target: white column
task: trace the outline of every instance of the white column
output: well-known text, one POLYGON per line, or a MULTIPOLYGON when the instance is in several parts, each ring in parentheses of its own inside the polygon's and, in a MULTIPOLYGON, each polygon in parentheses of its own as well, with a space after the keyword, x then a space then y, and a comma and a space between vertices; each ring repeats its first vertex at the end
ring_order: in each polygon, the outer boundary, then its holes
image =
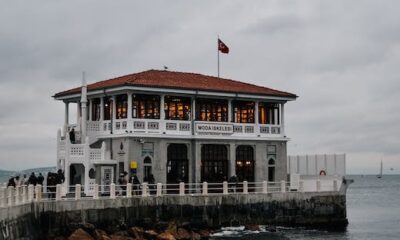
POLYGON ((281 129, 281 133, 284 137, 285 135, 285 129, 284 114, 284 102, 283 104, 282 102, 280 111, 281 117, 280 121, 281 129))
POLYGON ((189 120, 194 121, 195 121, 196 117, 196 99, 194 96, 192 99, 191 114, 191 119, 189 120))
MULTIPOLYGON (((78 127, 80 124, 81 115, 81 111, 80 102, 78 101, 76 102, 77 106, 77 119, 76 123, 78 127)), ((75 130, 77 130, 76 128, 75 130)))
POLYGON ((259 102, 257 101, 255 101, 254 108, 255 127, 254 132, 255 134, 259 134, 259 102))
POLYGON ((159 125, 160 129, 161 132, 165 132, 166 131, 165 114, 165 95, 161 95, 160 98, 160 127, 159 125))
POLYGON ((89 117, 89 121, 93 121, 92 110, 93 112, 92 108, 93 110, 93 99, 89 99, 88 102, 89 100, 89 112, 88 110, 89 117))
POLYGON ((61 184, 57 184, 56 187, 56 199, 54 200, 59 201, 61 200, 61 195, 62 197, 61 191, 62 187, 61 184))
POLYGON ((77 200, 81 199, 81 186, 80 184, 76 184, 75 187, 75 200, 77 200))
POLYGON ((111 116, 113 119, 114 121, 116 118, 117 113, 116 104, 116 96, 114 96, 116 95, 112 96, 112 116, 111 116))
POLYGON ((34 185, 29 185, 28 188, 28 202, 32 202, 34 198, 34 185))
POLYGON ((160 120, 165 120, 165 95, 161 95, 160 98, 160 120))
POLYGON ((128 198, 132 197, 132 183, 127 183, 126 188, 126 197, 128 198))
POLYGON ((234 143, 230 143, 229 150, 230 148, 230 157, 229 172, 230 176, 228 177, 235 176, 236 176, 236 147, 234 143))
POLYGON ((281 191, 282 193, 286 192, 286 183, 283 179, 281 182, 281 191))
POLYGON ((248 182, 247 181, 243 181, 243 194, 248 194, 248 182))
POLYGON ((146 182, 145 181, 142 185, 142 196, 147 196, 147 191, 148 187, 146 182))
POLYGON ((180 182, 179 185, 179 194, 180 196, 184 196, 185 194, 185 183, 184 182, 180 182))
POLYGON ((111 199, 115 199, 116 197, 116 191, 115 193, 116 189, 115 183, 111 183, 110 186, 110 197, 111 199))
POLYGON ((99 188, 98 184, 94 184, 93 189, 93 199, 98 199, 99 197, 99 188))
POLYGON ((208 193, 208 183, 207 182, 203 182, 202 185, 202 195, 207 195, 208 193))
POLYGON ((263 181, 262 184, 262 193, 267 193, 268 191, 268 185, 267 181, 263 181))
POLYGON ((104 119, 104 97, 101 97, 100 100, 100 121, 103 121, 104 119))
POLYGON ((162 183, 157 183, 157 191, 156 196, 162 196, 162 183))
POLYGON ((127 119, 131 119, 132 117, 132 93, 128 92, 128 95, 127 100, 128 102, 127 107, 128 105, 127 114, 127 119))
POLYGON ((42 196, 42 186, 40 185, 36 185, 35 188, 35 192, 36 200, 35 198, 36 202, 41 202, 42 196))
POLYGON ((232 105, 232 101, 230 98, 228 101, 228 122, 232 122, 232 111, 233 113, 232 105))
POLYGON ((229 182, 225 181, 223 183, 223 193, 224 195, 228 194, 228 183, 229 182))
POLYGON ((87 114, 87 87, 85 77, 85 73, 83 73, 82 85, 81 96, 81 110, 82 114, 81 121, 81 141, 84 142, 87 135, 86 136, 87 114))
POLYGON ((64 136, 67 136, 69 121, 69 103, 67 102, 65 102, 65 112, 64 127, 64 136))

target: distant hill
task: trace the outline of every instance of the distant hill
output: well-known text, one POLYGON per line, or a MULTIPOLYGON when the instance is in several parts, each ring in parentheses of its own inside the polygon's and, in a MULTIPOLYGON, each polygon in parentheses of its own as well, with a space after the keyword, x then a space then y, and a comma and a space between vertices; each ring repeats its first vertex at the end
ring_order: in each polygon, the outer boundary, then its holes
POLYGON ((8 180, 11 176, 15 176, 18 175, 23 176, 25 173, 28 177, 32 172, 35 172, 36 175, 38 175, 38 173, 46 174, 49 172, 54 172, 56 171, 56 167, 43 167, 41 168, 35 168, 18 171, 0 170, 0 183, 8 181, 8 180))

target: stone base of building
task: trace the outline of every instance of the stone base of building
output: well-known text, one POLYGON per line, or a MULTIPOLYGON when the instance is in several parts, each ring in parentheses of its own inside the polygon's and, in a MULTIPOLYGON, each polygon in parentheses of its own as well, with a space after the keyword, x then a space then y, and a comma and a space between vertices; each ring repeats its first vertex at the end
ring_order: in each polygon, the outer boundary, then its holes
POLYGON ((72 226, 83 223, 91 223, 97 228, 111 231, 122 227, 137 226, 149 227, 173 221, 177 224, 183 224, 199 228, 209 228, 213 229, 234 224, 244 225, 249 224, 290 226, 323 227, 332 227, 339 228, 347 225, 346 210, 346 196, 339 192, 309 193, 302 193, 292 192, 286 193, 252 194, 247 195, 241 194, 196 196, 171 196, 136 198, 127 198, 92 200, 69 200, 54 202, 41 202, 1 209, 0 229, 1 228, 0 240, 24 238, 29 239, 42 239, 48 235, 57 236, 70 234, 68 226, 72 226))

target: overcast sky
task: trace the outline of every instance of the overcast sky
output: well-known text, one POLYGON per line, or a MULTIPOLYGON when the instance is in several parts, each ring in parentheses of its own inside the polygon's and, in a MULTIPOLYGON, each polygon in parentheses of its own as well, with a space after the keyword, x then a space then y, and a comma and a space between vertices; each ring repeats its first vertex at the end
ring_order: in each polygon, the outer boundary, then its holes
POLYGON ((171 70, 193 72, 211 75, 217 74, 217 34, 230 48, 230 54, 221 56, 221 76, 291 92, 300 96, 297 100, 286 105, 286 134, 292 139, 288 146, 289 154, 347 153, 347 172, 352 173, 377 173, 382 157, 386 173, 400 173, 400 24, 400 1, 378 1, 374 0, 350 1, 287 1, 283 0, 271 1, 144 1, 140 3, 131 1, 39 1, 14 1, 1 1, 0 21, 0 169, 16 170, 35 167, 56 165, 56 132, 63 124, 64 104, 50 98, 56 92, 78 86, 81 80, 81 72, 86 70, 88 83, 149 69, 161 69, 165 64, 171 70))

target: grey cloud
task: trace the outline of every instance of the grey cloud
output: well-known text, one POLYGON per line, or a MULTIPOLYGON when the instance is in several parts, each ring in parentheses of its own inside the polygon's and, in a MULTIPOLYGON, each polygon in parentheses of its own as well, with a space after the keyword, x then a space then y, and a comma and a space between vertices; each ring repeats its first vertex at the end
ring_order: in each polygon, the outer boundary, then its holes
POLYGON ((383 152, 393 159, 400 158, 399 142, 400 128, 397 123, 399 119, 400 86, 398 64, 400 58, 398 1, 309 1, 305 2, 281 1, 200 1, 158 1, 135 3, 128 1, 111 2, 101 1, 48 1, 38 3, 7 2, 0 10, 0 152, 0 168, 17 169, 55 164, 55 137, 57 129, 63 125, 64 105, 51 99, 53 93, 80 85, 81 71, 86 71, 89 83, 95 81, 166 65, 172 70, 195 72, 216 75, 216 37, 218 33, 231 49, 230 55, 221 55, 221 76, 297 93, 300 97, 297 101, 288 103, 286 109, 287 135, 292 139, 289 143, 289 153, 349 152, 349 172, 375 168, 367 160, 383 152), (366 158, 365 166, 351 164, 351 156, 366 158))

